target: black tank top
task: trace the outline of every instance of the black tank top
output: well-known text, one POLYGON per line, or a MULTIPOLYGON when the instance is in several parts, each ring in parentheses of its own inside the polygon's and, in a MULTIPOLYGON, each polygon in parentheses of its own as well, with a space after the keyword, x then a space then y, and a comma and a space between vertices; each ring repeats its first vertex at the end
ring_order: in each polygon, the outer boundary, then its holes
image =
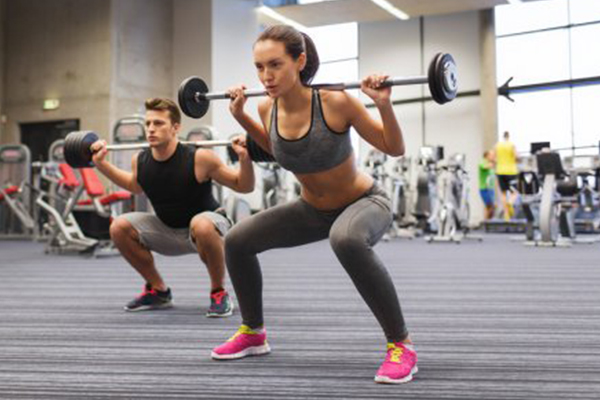
POLYGON ((196 214, 206 211, 213 211, 220 206, 212 194, 212 183, 210 179, 201 183, 196 180, 194 168, 195 147, 185 145, 178 143, 175 153, 168 159, 164 161, 158 161, 153 158, 150 149, 146 149, 139 153, 137 168, 137 180, 150 201, 159 219, 168 226, 172 228, 188 228, 191 220, 196 214))

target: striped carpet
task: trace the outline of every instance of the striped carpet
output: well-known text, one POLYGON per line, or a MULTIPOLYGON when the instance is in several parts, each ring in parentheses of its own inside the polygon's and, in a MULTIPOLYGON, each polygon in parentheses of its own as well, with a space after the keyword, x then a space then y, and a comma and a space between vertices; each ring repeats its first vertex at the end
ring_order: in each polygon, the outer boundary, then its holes
POLYGON ((418 349, 420 370, 413 382, 399 386, 375 385, 372 378, 384 355, 385 342, 378 326, 325 242, 261 254, 265 284, 265 313, 272 353, 266 356, 228 362, 211 361, 210 349, 230 336, 240 323, 239 314, 224 320, 207 319, 203 315, 208 304, 207 272, 195 256, 171 258, 157 257, 157 264, 174 293, 175 309, 133 314, 122 312, 122 306, 141 289, 141 281, 120 257, 93 259, 71 256, 44 255, 42 244, 8 241, 0 242, 0 399, 323 399, 600 399, 600 244, 560 248, 530 248, 509 240, 507 236, 487 235, 483 243, 428 244, 419 239, 382 242, 376 248, 396 283, 407 322, 418 349))

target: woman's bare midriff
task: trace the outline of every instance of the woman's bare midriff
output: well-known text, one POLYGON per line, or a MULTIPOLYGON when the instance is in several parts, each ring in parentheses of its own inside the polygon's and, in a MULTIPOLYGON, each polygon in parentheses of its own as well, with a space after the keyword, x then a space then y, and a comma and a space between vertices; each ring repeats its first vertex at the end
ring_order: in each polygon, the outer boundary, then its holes
POLYGON ((308 174, 296 174, 296 178, 300 181, 302 188, 301 195, 304 200, 314 207, 320 210, 331 210, 343 207, 351 203, 360 197, 373 186, 373 179, 369 176, 357 170, 355 164, 354 155, 347 158, 343 163, 329 170, 323 172, 308 174))

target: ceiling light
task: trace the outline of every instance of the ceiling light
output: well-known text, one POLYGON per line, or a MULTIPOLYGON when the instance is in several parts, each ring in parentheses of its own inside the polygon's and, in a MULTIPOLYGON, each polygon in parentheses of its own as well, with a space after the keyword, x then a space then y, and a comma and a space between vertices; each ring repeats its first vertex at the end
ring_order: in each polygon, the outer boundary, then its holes
POLYGON ((263 14, 284 24, 292 26, 298 30, 304 31, 308 28, 297 22, 286 17, 272 9, 264 5, 257 8, 257 11, 263 14))
POLYGON ((403 20, 407 20, 411 17, 410 16, 394 6, 388 1, 386 0, 370 0, 374 3, 397 18, 403 20))

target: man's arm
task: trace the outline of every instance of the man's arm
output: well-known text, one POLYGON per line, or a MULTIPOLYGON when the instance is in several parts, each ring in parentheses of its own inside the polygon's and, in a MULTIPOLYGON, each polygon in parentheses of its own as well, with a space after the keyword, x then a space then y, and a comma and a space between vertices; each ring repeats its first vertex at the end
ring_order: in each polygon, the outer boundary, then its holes
POLYGON ((144 192, 137 182, 137 153, 132 156, 132 172, 125 171, 117 167, 105 159, 107 153, 105 141, 100 141, 93 143, 91 148, 94 153, 92 159, 98 170, 100 172, 111 181, 122 188, 136 194, 144 192))

